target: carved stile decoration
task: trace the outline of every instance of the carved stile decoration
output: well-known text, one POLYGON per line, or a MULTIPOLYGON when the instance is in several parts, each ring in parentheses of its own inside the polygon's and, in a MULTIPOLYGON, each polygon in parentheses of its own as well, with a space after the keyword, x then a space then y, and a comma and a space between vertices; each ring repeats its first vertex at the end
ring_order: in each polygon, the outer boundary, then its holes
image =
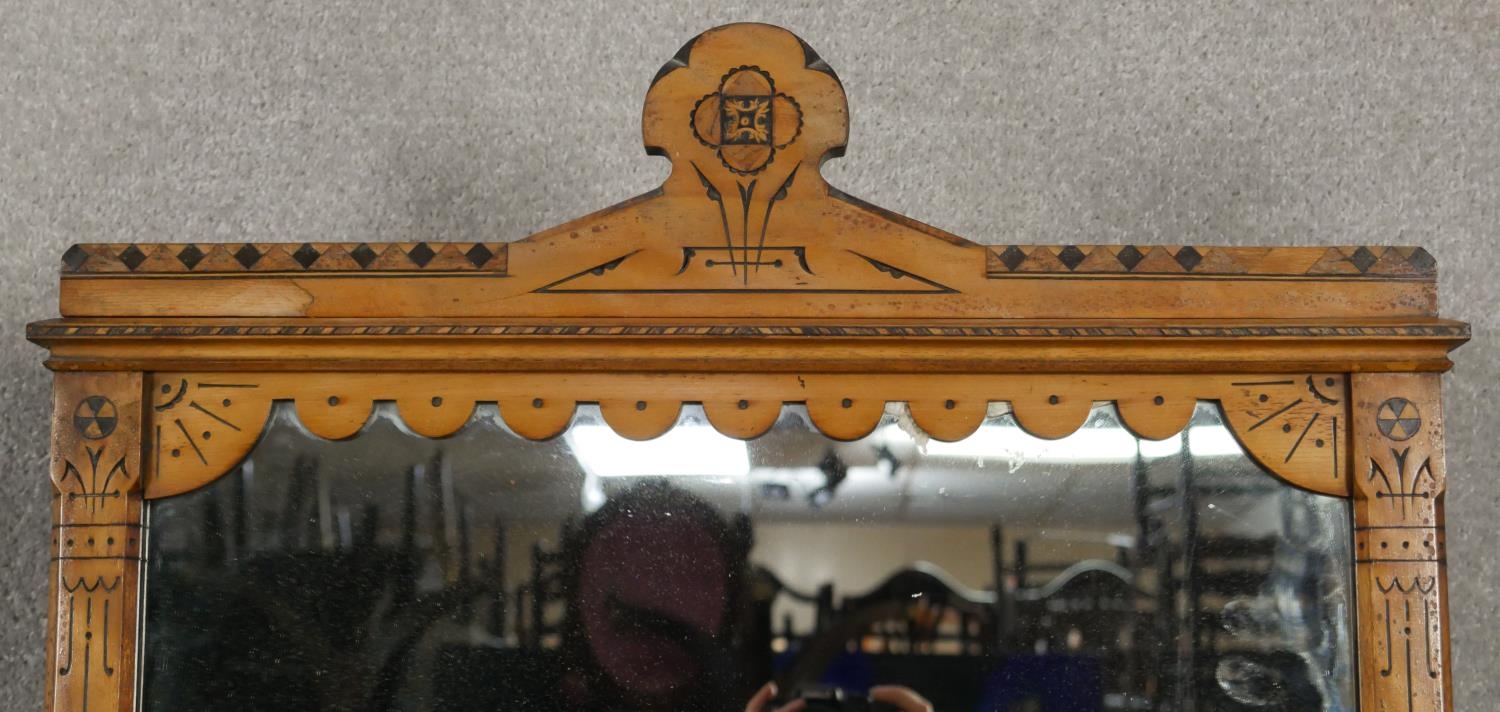
POLYGON ((1442 504, 1445 481, 1440 382, 1438 375, 1363 374, 1355 376, 1354 462, 1357 468, 1354 491, 1356 578, 1360 624, 1359 647, 1362 662, 1361 704, 1370 710, 1450 710, 1451 682, 1446 643, 1447 620, 1446 573, 1442 504))
POLYGON ((1008 402, 1020 425, 1038 437, 1059 438, 1076 431, 1096 402, 1115 403, 1126 426, 1144 438, 1165 439, 1182 431, 1200 400, 1216 401, 1243 448, 1267 470, 1300 488, 1354 500, 1359 684, 1364 710, 1450 710, 1441 499, 1445 479, 1438 379, 1469 327, 1437 317, 1435 260, 1415 247, 1245 248, 1128 245, 982 246, 847 196, 823 180, 819 166, 844 151, 849 115, 841 80, 811 48, 784 29, 736 24, 699 35, 661 70, 647 93, 642 130, 648 151, 673 163, 666 183, 644 196, 516 242, 450 243, 78 245, 63 255, 61 318, 31 325, 28 336, 49 349, 56 380, 52 478, 57 488, 48 710, 128 712, 135 705, 143 501, 194 491, 235 468, 258 442, 274 403, 290 401, 311 433, 333 440, 357 435, 379 401, 392 401, 413 432, 437 439, 462 429, 479 403, 496 403, 507 426, 528 439, 552 438, 566 429, 579 403, 598 403, 608 424, 627 438, 649 439, 671 428, 684 403, 702 403, 712 425, 730 436, 753 439, 771 427, 784 404, 805 404, 816 427, 834 439, 858 439, 876 427, 889 402, 904 403, 918 426, 939 440, 959 440, 979 427, 991 402, 1008 402))
POLYGON ((48 666, 52 684, 47 687, 48 709, 104 712, 133 709, 136 676, 135 649, 142 546, 141 445, 142 374, 101 372, 58 375, 54 387, 55 402, 52 435, 52 481, 56 485, 50 573, 52 601, 48 666))

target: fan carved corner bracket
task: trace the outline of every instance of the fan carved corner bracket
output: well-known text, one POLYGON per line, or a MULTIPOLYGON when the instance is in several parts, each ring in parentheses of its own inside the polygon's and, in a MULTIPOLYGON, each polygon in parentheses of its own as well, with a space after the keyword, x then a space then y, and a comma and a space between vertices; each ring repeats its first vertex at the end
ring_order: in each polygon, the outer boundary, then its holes
POLYGON ((1047 440, 1065 437, 1081 427, 1096 403, 1113 403, 1124 425, 1143 439, 1162 440, 1182 434, 1200 400, 1220 403, 1226 425, 1250 457, 1287 483, 1322 494, 1349 496, 1347 378, 1341 374, 1257 375, 1035 375, 791 374, 645 375, 637 374, 165 373, 152 377, 145 412, 145 497, 152 499, 186 492, 216 480, 247 457, 261 437, 276 402, 291 402, 302 425, 313 435, 333 441, 355 437, 370 420, 379 402, 392 402, 404 426, 420 436, 437 439, 454 435, 472 421, 479 404, 495 404, 505 425, 522 437, 539 440, 558 436, 569 426, 580 403, 596 403, 605 421, 623 437, 650 440, 677 424, 684 404, 700 404, 710 424, 725 435, 748 440, 768 431, 788 403, 804 405, 813 424, 831 439, 854 440, 871 433, 895 402, 927 436, 947 442, 973 434, 1001 402, 1027 432, 1047 440))

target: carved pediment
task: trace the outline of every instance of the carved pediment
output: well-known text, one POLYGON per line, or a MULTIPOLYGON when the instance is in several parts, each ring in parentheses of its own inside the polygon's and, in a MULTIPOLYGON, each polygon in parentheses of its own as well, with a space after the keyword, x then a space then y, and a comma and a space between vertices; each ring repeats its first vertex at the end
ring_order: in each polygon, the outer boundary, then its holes
POLYGON ((811 48, 785 29, 756 24, 737 24, 710 30, 691 41, 658 74, 645 99, 643 130, 647 151, 672 161, 671 175, 657 192, 514 244, 515 277, 537 281, 530 291, 549 294, 713 293, 946 294, 961 291, 943 271, 982 275, 983 250, 954 236, 863 204, 831 188, 819 172, 821 163, 842 153, 848 134, 848 102, 838 78, 811 48), (946 249, 967 263, 961 270, 938 270, 929 252, 946 249), (570 259, 558 260, 557 244, 566 243, 570 259))

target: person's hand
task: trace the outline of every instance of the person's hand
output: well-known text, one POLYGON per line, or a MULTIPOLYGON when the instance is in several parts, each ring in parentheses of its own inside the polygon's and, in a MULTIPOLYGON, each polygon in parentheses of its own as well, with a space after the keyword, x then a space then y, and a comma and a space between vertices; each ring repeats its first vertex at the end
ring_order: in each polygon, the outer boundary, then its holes
POLYGON ((870 695, 871 700, 895 707, 903 712, 934 712, 933 705, 910 688, 899 686, 876 686, 871 688, 870 695))
POLYGON ((796 700, 773 710, 769 706, 779 691, 774 682, 768 682, 750 699, 745 708, 745 712, 799 712, 806 709, 806 702, 802 700, 796 700))

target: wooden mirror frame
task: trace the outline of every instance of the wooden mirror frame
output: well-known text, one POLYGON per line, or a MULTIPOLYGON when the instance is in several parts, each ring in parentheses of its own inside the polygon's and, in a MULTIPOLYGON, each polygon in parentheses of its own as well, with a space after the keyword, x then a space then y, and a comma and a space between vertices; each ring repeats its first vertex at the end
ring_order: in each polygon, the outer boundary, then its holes
POLYGON ((1423 249, 1402 247, 1250 248, 1112 245, 982 246, 863 202, 825 183, 818 167, 844 150, 849 114, 840 80, 806 43, 778 27, 744 24, 713 29, 689 42, 656 76, 647 95, 642 128, 648 152, 672 161, 671 175, 653 192, 514 243, 76 244, 62 258, 60 318, 29 325, 27 337, 48 349, 55 376, 51 477, 55 486, 47 710, 129 712, 138 703, 144 502, 200 488, 233 469, 256 444, 273 402, 289 401, 313 433, 336 440, 358 433, 377 401, 394 401, 412 431, 437 438, 460 429, 478 403, 497 403, 508 426, 526 438, 552 438, 566 427, 578 403, 598 403, 608 423, 627 438, 651 438, 672 426, 682 403, 701 403, 715 428, 741 439, 764 433, 785 403, 805 404, 817 428, 834 439, 856 439, 873 429, 889 401, 906 402, 915 421, 936 439, 953 440, 974 432, 991 401, 1008 401, 1023 428, 1048 439, 1071 434, 1096 402, 1116 403, 1126 426, 1143 437, 1162 439, 1183 429, 1198 399, 1216 401, 1246 452, 1292 486, 1353 500, 1358 682, 1361 709, 1450 710, 1451 703, 1442 503, 1445 480, 1440 376, 1469 327, 1437 316, 1435 260, 1423 249))

